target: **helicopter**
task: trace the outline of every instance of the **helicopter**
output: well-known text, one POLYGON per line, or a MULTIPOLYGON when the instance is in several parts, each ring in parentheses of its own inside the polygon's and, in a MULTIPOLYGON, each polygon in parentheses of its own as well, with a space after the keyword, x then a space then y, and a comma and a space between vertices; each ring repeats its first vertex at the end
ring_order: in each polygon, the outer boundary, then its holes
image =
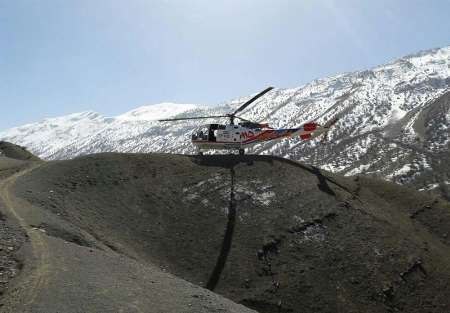
POLYGON ((275 129, 271 127, 266 123, 253 122, 237 115, 255 101, 273 89, 275 87, 268 87, 243 104, 233 112, 225 115, 205 116, 165 119, 157 120, 160 122, 170 122, 186 120, 211 119, 214 118, 229 118, 229 124, 206 124, 194 130, 191 136, 192 144, 196 147, 198 154, 202 155, 204 150, 214 149, 223 150, 238 151, 240 155, 245 155, 245 149, 255 144, 267 141, 279 140, 284 138, 298 136, 303 140, 310 140, 328 132, 331 126, 335 124, 337 120, 333 120, 322 126, 315 122, 308 122, 296 128, 275 129), (235 124, 236 119, 242 121, 235 124))

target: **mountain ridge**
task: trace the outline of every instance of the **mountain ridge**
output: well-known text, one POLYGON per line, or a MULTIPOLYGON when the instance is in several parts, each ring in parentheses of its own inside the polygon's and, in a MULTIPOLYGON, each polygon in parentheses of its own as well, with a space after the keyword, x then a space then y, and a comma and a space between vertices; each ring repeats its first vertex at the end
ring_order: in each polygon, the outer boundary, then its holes
MULTIPOLYGON (((305 143, 294 140, 286 140, 276 143, 264 143, 249 149, 248 153, 273 154, 312 164, 328 170, 349 175, 367 173, 389 180, 427 190, 450 184, 450 178, 445 175, 439 179, 431 172, 442 169, 442 162, 431 162, 436 158, 448 158, 450 138, 447 130, 450 125, 450 108, 448 104, 450 81, 450 46, 415 53, 367 70, 345 73, 318 79, 297 88, 276 89, 245 110, 243 116, 252 120, 269 122, 275 128, 298 126, 313 119, 321 123, 339 116, 339 121, 329 135, 329 142, 322 146, 318 140, 305 143)), ((182 121, 175 123, 160 123, 149 119, 145 112, 140 116, 132 116, 142 108, 157 109, 151 105, 137 108, 116 117, 105 117, 97 113, 83 112, 66 120, 62 117, 17 127, 0 133, 0 138, 26 147, 43 159, 66 159, 85 154, 110 151, 123 152, 146 152, 195 153, 189 139, 192 130, 199 125, 214 120, 192 121, 182 121)), ((195 105, 172 105, 163 117, 177 116, 220 115, 229 112, 251 96, 237 98, 214 107, 195 105)))

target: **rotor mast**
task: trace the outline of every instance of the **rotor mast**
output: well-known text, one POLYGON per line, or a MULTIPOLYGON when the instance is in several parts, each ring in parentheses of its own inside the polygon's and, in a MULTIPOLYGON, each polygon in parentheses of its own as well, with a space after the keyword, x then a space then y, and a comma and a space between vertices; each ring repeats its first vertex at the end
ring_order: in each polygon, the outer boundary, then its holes
POLYGON ((236 110, 233 113, 229 114, 230 122, 231 125, 234 125, 234 121, 235 117, 239 118, 241 117, 236 116, 236 114, 242 111, 246 108, 252 103, 265 94, 273 89, 275 87, 269 87, 259 93, 243 104, 236 110))

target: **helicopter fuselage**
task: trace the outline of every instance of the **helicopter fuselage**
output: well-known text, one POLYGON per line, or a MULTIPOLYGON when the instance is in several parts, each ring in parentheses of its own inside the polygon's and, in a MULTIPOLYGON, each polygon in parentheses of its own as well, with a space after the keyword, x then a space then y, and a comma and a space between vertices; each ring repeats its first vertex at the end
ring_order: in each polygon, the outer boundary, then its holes
POLYGON ((268 127, 258 128, 250 128, 239 125, 230 124, 226 125, 218 124, 208 124, 201 127, 194 131, 191 138, 193 145, 201 150, 206 149, 214 149, 237 150, 246 148, 261 142, 280 139, 288 137, 297 136, 304 140, 310 139, 317 136, 318 132, 322 133, 316 123, 311 122, 297 128, 283 129, 273 129, 268 127))

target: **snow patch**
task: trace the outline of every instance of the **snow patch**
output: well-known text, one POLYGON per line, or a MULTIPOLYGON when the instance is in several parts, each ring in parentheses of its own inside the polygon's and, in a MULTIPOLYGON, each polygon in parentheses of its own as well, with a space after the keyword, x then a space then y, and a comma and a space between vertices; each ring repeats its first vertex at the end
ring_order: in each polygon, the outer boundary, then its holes
POLYGON ((295 240, 300 243, 304 243, 309 241, 316 242, 321 242, 325 240, 325 232, 324 227, 318 224, 314 224, 307 227, 305 230, 301 231, 301 233, 300 237, 295 240))
POLYGON ((392 174, 388 175, 387 176, 388 179, 391 179, 396 176, 405 175, 411 172, 412 170, 411 164, 405 164, 399 169, 395 170, 392 174))
POLYGON ((159 103, 161 104, 146 105, 125 113, 116 117, 117 120, 122 121, 155 121, 161 119, 165 119, 170 118, 182 113, 195 109, 199 108, 199 105, 191 104, 164 103, 163 103, 159 103))
POLYGON ((434 189, 440 186, 439 185, 438 183, 432 183, 434 184, 430 184, 423 188, 419 189, 419 191, 429 191, 434 189))
POLYGON ((345 176, 350 176, 362 173, 369 169, 372 164, 363 164, 358 167, 351 170, 346 173, 345 172, 345 176))

